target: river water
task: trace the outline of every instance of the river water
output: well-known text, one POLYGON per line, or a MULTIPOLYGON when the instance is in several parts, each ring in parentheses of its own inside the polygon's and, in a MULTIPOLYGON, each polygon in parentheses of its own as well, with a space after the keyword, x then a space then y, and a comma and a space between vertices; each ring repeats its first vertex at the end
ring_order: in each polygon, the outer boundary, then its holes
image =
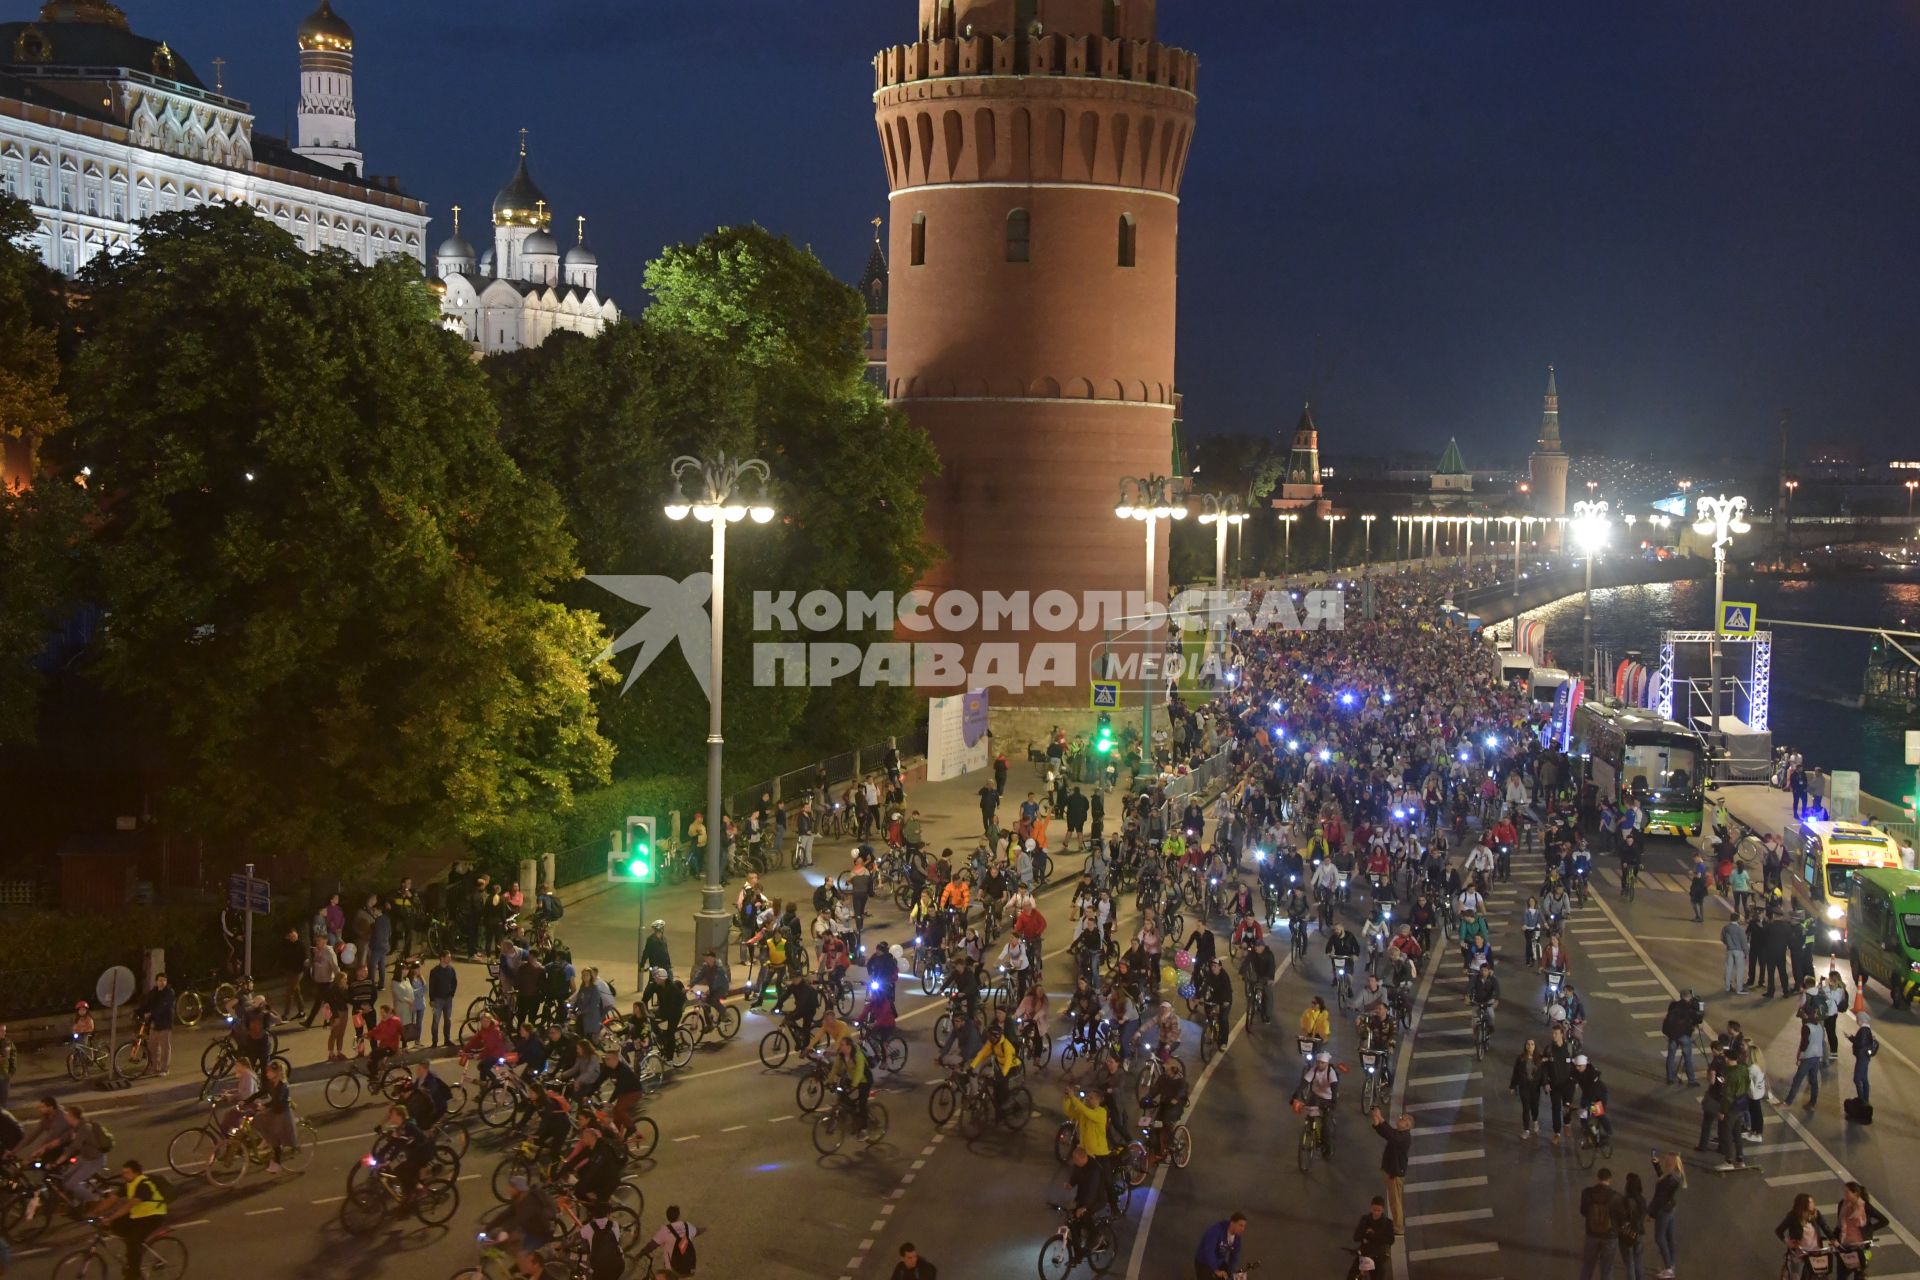
MULTIPOLYGON (((1889 800, 1914 792, 1914 771, 1903 763, 1905 729, 1920 729, 1920 718, 1841 705, 1836 699, 1858 697, 1872 636, 1789 627, 1774 627, 1773 689, 1771 711, 1773 742, 1800 750, 1813 768, 1859 770, 1862 790, 1889 800)), ((1872 575, 1837 575, 1825 578, 1728 580, 1725 593, 1728 600, 1757 601, 1761 618, 1920 630, 1920 573, 1911 570, 1872 575)), ((1641 650, 1641 661, 1651 669, 1658 665, 1661 630, 1710 628, 1714 587, 1710 580, 1595 590, 1593 643, 1617 661, 1630 650, 1641 650)), ((1581 645, 1582 598, 1575 594, 1524 616, 1546 622, 1546 646, 1558 665, 1573 666, 1581 645)))

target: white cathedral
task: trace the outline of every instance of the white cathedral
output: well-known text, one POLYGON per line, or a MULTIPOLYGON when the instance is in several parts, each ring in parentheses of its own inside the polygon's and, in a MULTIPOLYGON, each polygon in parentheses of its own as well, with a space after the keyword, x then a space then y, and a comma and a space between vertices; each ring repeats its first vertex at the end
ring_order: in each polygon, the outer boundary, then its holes
MULTIPOLYGON (((354 32, 325 0, 297 28, 300 90, 295 140, 258 133, 250 104, 227 95, 218 74, 211 88, 167 42, 137 35, 112 0, 45 0, 35 20, 0 22, 0 191, 28 202, 36 222, 34 242, 48 267, 74 276, 97 254, 127 248, 138 236, 138 221, 155 213, 219 202, 247 205, 294 236, 306 250, 337 249, 366 265, 388 256, 407 256, 427 268, 428 207, 401 190, 396 179, 368 176, 357 140, 353 85, 354 32)), ((582 238, 564 257, 550 234, 551 211, 527 172, 523 140, 520 169, 494 203, 495 245, 477 261, 456 227, 431 264, 432 285, 442 298, 445 323, 484 354, 536 346, 556 329, 595 334, 618 318, 617 307, 597 295, 598 264, 582 238)))
POLYGON ((453 206, 453 234, 437 248, 434 261, 445 324, 487 355, 535 347, 559 330, 594 336, 620 318, 616 305, 598 294, 598 259, 586 243, 584 216, 576 220, 576 242, 563 253, 551 232, 552 207, 529 173, 525 135, 523 130, 518 168, 492 202, 493 243, 476 258, 474 248, 460 233, 460 206, 453 206))

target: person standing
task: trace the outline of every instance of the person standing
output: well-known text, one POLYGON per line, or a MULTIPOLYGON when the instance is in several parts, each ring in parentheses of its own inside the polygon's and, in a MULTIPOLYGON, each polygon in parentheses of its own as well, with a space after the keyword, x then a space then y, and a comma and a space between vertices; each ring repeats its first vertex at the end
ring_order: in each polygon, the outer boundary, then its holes
POLYGON ((1611 1169, 1602 1168, 1597 1171, 1596 1182, 1582 1191, 1579 1206, 1585 1230, 1579 1280, 1607 1280, 1612 1275, 1614 1258, 1618 1250, 1619 1229, 1617 1219, 1620 1197, 1612 1186, 1611 1169))
POLYGON ((288 975, 287 984, 283 997, 282 1010, 287 1021, 304 1017, 307 999, 311 994, 307 972, 308 952, 297 926, 289 927, 281 943, 281 962, 288 975))
POLYGON ((1404 1223, 1404 1185, 1408 1169, 1413 1125, 1412 1114, 1403 1113, 1389 1126, 1379 1108, 1373 1108, 1369 1118, 1374 1130, 1384 1141, 1381 1168, 1385 1183, 1390 1216, 1395 1224, 1404 1223))
POLYGON ((1830 1065, 1837 1057, 1839 1042, 1837 1019, 1840 1013, 1847 1011, 1851 1004, 1851 997, 1837 968, 1831 968, 1821 993, 1823 999, 1822 1022, 1827 1044, 1827 1061, 1830 1065))
POLYGON ((18 1052, 17 1047, 10 1037, 4 1024, 0 1024, 0 1111, 5 1111, 9 1098, 11 1081, 17 1071, 18 1063, 18 1052))
POLYGON ((391 948, 391 920, 382 908, 377 898, 369 900, 370 919, 367 941, 367 964, 377 985, 386 985, 388 981, 387 964, 391 948))
POLYGON ((1864 1104, 1870 1103, 1869 1068, 1871 1060, 1878 1050, 1877 1036, 1871 1025, 1870 1015, 1864 1011, 1857 1015, 1858 1029, 1849 1036, 1854 1056, 1853 1081, 1857 1098, 1864 1104))
POLYGON ((1760 927, 1759 957, 1767 998, 1775 998, 1775 986, 1777 978, 1780 998, 1791 998, 1797 993, 1789 980, 1787 970, 1787 953, 1794 930, 1790 923, 1777 915, 1770 915, 1760 927))
POLYGON ((1724 950, 1724 984, 1726 993, 1746 993, 1749 974, 1748 933, 1739 913, 1736 909, 1722 928, 1720 937, 1724 950))
POLYGON ((1676 1213, 1678 1195, 1686 1186, 1683 1161, 1678 1153, 1656 1153, 1653 1160, 1656 1182, 1648 1213, 1653 1222, 1654 1241, 1661 1258, 1662 1269, 1656 1273, 1658 1280, 1672 1280, 1677 1259, 1676 1213))
POLYGON ((443 951, 427 976, 427 993, 432 1012, 430 1028, 432 1047, 454 1043, 453 1003, 457 992, 458 978, 450 951, 443 951))
POLYGON ((1703 1013, 1690 987, 1681 991, 1680 997, 1669 1004, 1663 1019, 1661 1029, 1667 1041, 1665 1070, 1666 1082, 1670 1085, 1678 1082, 1675 1059, 1677 1055, 1684 1065, 1687 1084, 1691 1087, 1698 1087, 1693 1062, 1693 1031, 1702 1022, 1703 1013))
POLYGON ((1688 893, 1693 914, 1693 920, 1697 923, 1704 922, 1704 905, 1708 895, 1708 886, 1707 875, 1704 865, 1696 864, 1691 877, 1688 893))
POLYGON ((1622 1263, 1624 1280, 1643 1280, 1641 1261, 1643 1227, 1648 1208, 1640 1176, 1637 1172, 1630 1172, 1626 1177, 1623 1191, 1617 1204, 1615 1216, 1618 1232, 1618 1245, 1622 1263))
POLYGON ((992 765, 993 775, 993 788, 997 797, 1003 796, 1009 768, 1007 759, 1004 753, 997 753, 992 765))
POLYGON ((174 1026, 177 992, 169 986, 167 975, 162 972, 155 975, 152 989, 147 993, 142 1011, 149 1024, 148 1051, 148 1073, 165 1076, 169 1072, 171 1059, 171 1037, 174 1026))
POLYGON ((808 798, 794 817, 794 825, 796 844, 795 865, 802 867, 811 865, 813 861, 813 845, 816 837, 817 819, 811 798, 808 798))
POLYGON ((1510 1091, 1518 1097, 1522 1121, 1521 1139, 1529 1139, 1540 1126, 1539 1115, 1540 1096, 1545 1083, 1542 1063, 1536 1042, 1529 1037, 1515 1061, 1510 1079, 1510 1091))

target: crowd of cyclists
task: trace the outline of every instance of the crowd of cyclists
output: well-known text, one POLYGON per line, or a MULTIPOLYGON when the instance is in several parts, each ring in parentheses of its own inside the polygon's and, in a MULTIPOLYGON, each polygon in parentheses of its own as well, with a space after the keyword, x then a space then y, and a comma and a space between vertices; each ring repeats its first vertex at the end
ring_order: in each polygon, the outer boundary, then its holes
MULTIPOLYGON (((672 1205, 659 1232, 645 1234, 641 1179, 661 1136, 646 1107, 700 1048, 738 1035, 743 1004, 779 1018, 758 1048, 769 1071, 797 1065, 796 1103, 822 1156, 884 1139, 891 1123, 874 1084, 905 1069, 912 1045, 898 1026, 903 981, 945 1005, 931 1032, 943 1078, 928 1091, 929 1118, 973 1138, 1027 1127, 1040 1097, 1060 1099, 1055 1151, 1066 1172, 1061 1228, 1040 1249, 1043 1277, 1110 1264, 1133 1190, 1191 1160, 1194 1139, 1183 1122, 1196 1077, 1236 1033, 1269 1037, 1281 929, 1288 962, 1320 986, 1295 1023, 1300 1168, 1332 1154, 1343 1081, 1359 1065, 1360 1112, 1385 1129, 1397 1040, 1413 1026, 1416 983, 1426 966, 1459 958, 1478 1056, 1491 1041, 1502 973, 1515 962, 1540 974, 1547 1031, 1535 1054, 1555 1140, 1572 1124, 1580 1151, 1610 1151, 1612 1122, 1559 929, 1588 899, 1594 852, 1577 812, 1567 759, 1541 744, 1541 716, 1525 689, 1503 686, 1485 643, 1441 621, 1438 604, 1457 583, 1443 573, 1410 573, 1376 583, 1374 615, 1336 631, 1233 634, 1229 679, 1206 701, 1170 700, 1171 726, 1150 767, 1109 798, 1104 776, 1074 786, 1058 741, 1046 752, 1047 790, 1000 811, 1008 770, 1001 758, 973 849, 932 848, 893 765, 840 802, 854 810, 847 870, 822 878, 806 902, 774 896, 750 873, 733 895, 734 939, 680 973, 657 920, 642 946, 647 982, 624 1003, 592 969, 577 971, 557 934, 558 903, 502 913, 501 891, 480 881, 460 891, 452 923, 420 931, 442 956, 413 997, 414 965, 374 978, 324 909, 308 945, 334 954, 307 994, 355 1036, 337 1052, 385 1109, 338 1211, 345 1230, 362 1235, 397 1217, 444 1224, 459 1207, 461 1170, 483 1135, 495 1152, 475 1276, 542 1276, 550 1267, 615 1280, 645 1254, 676 1275, 692 1274, 698 1232, 672 1205), (1497 961, 1486 895, 1511 878, 1522 837, 1546 865, 1497 961), (490 980, 453 1027, 451 954, 484 951, 490 980), (457 1042, 460 1076, 448 1082, 404 1048, 457 1042), (866 918, 876 897, 904 911, 910 934, 880 939, 866 918), (1051 922, 1041 900, 1064 869, 1071 886, 1051 922)), ((133 1223, 164 1216, 170 1189, 132 1163, 108 1173, 111 1137, 75 1107, 44 1100, 33 1132, 0 1133, 0 1232, 20 1240, 45 1203, 112 1220, 128 1242, 128 1277, 140 1274, 133 1223)), ((208 1063, 210 1121, 168 1158, 174 1174, 213 1182, 257 1162, 273 1173, 297 1161, 303 1140, 264 998, 240 994, 226 1051, 208 1063)), ((1192 1259, 1200 1280, 1240 1275, 1250 1219, 1238 1211, 1205 1230, 1192 1259)), ((1403 1226, 1377 1198, 1354 1227, 1351 1275, 1381 1272, 1403 1226)), ((1610 843, 1637 858, 1634 812, 1609 820, 1610 843)), ((810 864, 819 827, 809 801, 794 819, 810 864)), ((777 852, 788 823, 769 821, 767 843, 777 852)))

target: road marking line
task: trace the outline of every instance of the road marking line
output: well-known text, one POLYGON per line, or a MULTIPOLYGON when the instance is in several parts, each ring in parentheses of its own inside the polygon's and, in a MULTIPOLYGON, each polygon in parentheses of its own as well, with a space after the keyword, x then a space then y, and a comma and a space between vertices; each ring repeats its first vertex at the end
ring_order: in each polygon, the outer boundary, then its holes
POLYGON ((1791 1150, 1806 1150, 1806 1143, 1796 1140, 1792 1141, 1767 1143, 1748 1143, 1743 1146, 1743 1153, 1770 1153, 1791 1150))
POLYGON ((745 1129, 747 1126, 743 1124, 722 1128, 719 1132, 726 1133, 733 1132, 745 1129))
POLYGON ((883 1216, 892 1214, 897 1207, 894 1205, 883 1205, 880 1211, 883 1216))
POLYGON ((1484 1122, 1461 1122, 1436 1126, 1420 1126, 1413 1131, 1416 1137, 1464 1132, 1484 1131, 1484 1122))
POLYGON ((912 1183, 916 1179, 917 1174, 910 1172, 902 1175, 901 1181, 903 1185, 912 1183))
POLYGON ((1628 988, 1658 986, 1664 985, 1657 979, 1639 979, 1635 980, 1610 980, 1605 985, 1609 988, 1628 988))
POLYGON ((1439 1049, 1415 1048, 1415 1059, 1454 1057, 1471 1055, 1474 1051, 1473 1047, 1468 1047, 1439 1049))
POLYGON ((1437 1075, 1420 1077, 1410 1077, 1407 1082, 1409 1086, 1418 1086, 1469 1081, 1482 1078, 1482 1073, 1478 1071, 1473 1072, 1437 1075))
POLYGON ((358 1141, 363 1142, 368 1141, 365 1134, 351 1134, 349 1135, 316 1140, 312 1145, 319 1146, 337 1144, 337 1143, 358 1141))
POLYGON ((1409 1227, 1435 1225, 1492 1218, 1495 1214, 1490 1207, 1469 1210, 1415 1215, 1408 1216, 1404 1225, 1409 1227))
POLYGON ((1403 1188, 1404 1193, 1410 1193, 1470 1188, 1488 1185, 1489 1180, 1485 1175, 1459 1178, 1406 1183, 1403 1188))
POLYGON ((1428 1012, 1422 1014, 1420 1020, 1423 1027, 1426 1022, 1444 1020, 1459 1019, 1464 1020, 1471 1016, 1471 1010, 1446 1011, 1428 1012))
POLYGON ((794 1119, 795 1117, 791 1115, 783 1114, 768 1119, 766 1123, 776 1123, 794 1119))
POLYGON ((1409 1113, 1416 1113, 1462 1107, 1478 1106, 1483 1104, 1484 1100, 1481 1096, 1473 1095, 1450 1100, 1403 1104, 1399 1109, 1409 1113))
POLYGON ((676 1143, 681 1143, 698 1139, 702 1135, 698 1134, 690 1134, 676 1137, 672 1140, 676 1143))
POLYGON ((1448 1152, 1414 1156, 1408 1158, 1409 1165, 1420 1165, 1450 1163, 1485 1158, 1486 1154, 1485 1149, 1475 1149, 1467 1151, 1448 1152))
POLYGON ((870 1225, 869 1230, 877 1233, 884 1230, 888 1224, 884 1217, 875 1221, 870 1225))
POLYGON ((1662 1012, 1631 1012, 1630 1017, 1638 1020, 1663 1019, 1666 1015, 1662 1012))
POLYGON ((318 1205, 336 1203, 345 1199, 344 1195, 333 1196, 321 1198, 310 1201, 311 1204, 318 1205))
POLYGON ((928 1145, 921 1153, 923 1157, 932 1155, 935 1149, 932 1145, 928 1145))
POLYGON ((204 1218, 189 1221, 169 1224, 172 1229, 179 1229, 201 1225, 205 1225, 211 1220, 204 1218))
POLYGON ((1409 1261, 1421 1261, 1498 1252, 1499 1245, 1488 1242, 1449 1246, 1411 1251, 1408 1255, 1409 1261))
POLYGON ((1822 1182, 1833 1182, 1838 1180, 1829 1169, 1806 1173, 1779 1175, 1765 1179, 1766 1185, 1773 1187, 1788 1186, 1822 1182))
POLYGON ((483 1175, 476 1173, 470 1173, 468 1174, 459 1175, 457 1181, 464 1181, 477 1179, 483 1175))
POLYGON ((875 1242, 875 1239, 869 1238, 861 1241, 858 1247, 863 1253, 871 1249, 875 1242))
POLYGON ((1596 972, 1603 973, 1613 973, 1642 971, 1642 966, 1635 964, 1597 967, 1596 972))
POLYGON ((1677 936, 1655 935, 1638 935, 1642 941, 1670 942, 1717 946, 1722 945, 1717 938, 1704 938, 1677 936))
POLYGON ((284 1207, 273 1207, 257 1210, 247 1211, 243 1216, 262 1216, 284 1212, 284 1207))
POLYGON ((897 1200, 903 1196, 904 1192, 901 1188, 896 1188, 889 1193, 889 1199, 897 1200))
POLYGON ((923 1158, 914 1161, 910 1167, 916 1171, 924 1167, 927 1161, 923 1158))

